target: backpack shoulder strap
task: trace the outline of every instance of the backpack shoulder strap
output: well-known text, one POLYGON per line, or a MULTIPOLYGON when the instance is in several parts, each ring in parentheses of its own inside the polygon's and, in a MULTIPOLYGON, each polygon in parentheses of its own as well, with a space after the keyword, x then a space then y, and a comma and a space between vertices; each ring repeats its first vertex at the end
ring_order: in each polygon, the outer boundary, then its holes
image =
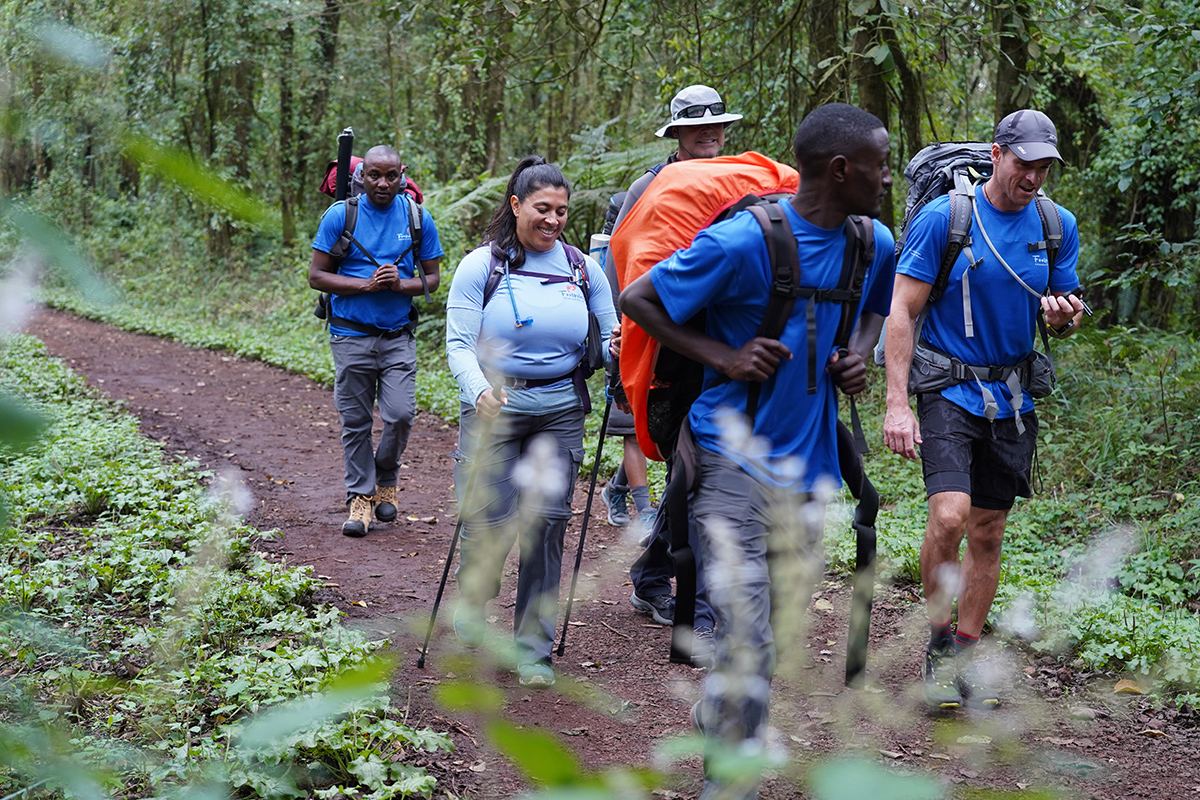
MULTIPOLYGON (((974 198, 974 190, 968 181, 960 181, 956 188, 949 192, 950 216, 947 237, 947 243, 927 304, 935 302, 944 292, 954 265, 962 251, 970 246, 970 236, 974 198)), ((974 259, 968 251, 968 258, 974 259)))
POLYGON ((484 289, 482 308, 486 306, 495 293, 504 274, 509 255, 503 252, 494 242, 489 246, 490 260, 490 267, 484 289))
MULTIPOLYGON (((770 292, 763 320, 760 324, 757 335, 768 338, 779 339, 794 307, 800 275, 800 265, 795 238, 781 206, 777 203, 758 203, 747 207, 762 229, 768 255, 772 279, 770 292)), ((762 384, 753 381, 748 387, 746 413, 753 425, 762 384)), ((812 345, 810 354, 815 360, 815 339, 809 338, 812 345)), ((815 328, 815 316, 811 321, 811 326, 815 328)))
POLYGON ((1040 189, 1035 198, 1036 205, 1042 225, 1044 241, 1036 244, 1043 246, 1046 252, 1050 271, 1054 269, 1062 242, 1063 234, 1063 225, 1061 215, 1055 203, 1040 189))
POLYGON ((337 259, 344 258, 349 251, 352 243, 351 241, 356 227, 359 197, 355 196, 342 201, 345 209, 343 230, 341 235, 328 254, 337 259))
POLYGON ((420 259, 422 236, 423 212, 421 205, 408 192, 401 192, 407 201, 409 217, 410 234, 412 238, 411 251, 413 255, 414 270, 420 267, 416 266, 420 259))
POLYGON ((847 218, 844 227, 845 244, 842 273, 839 286, 842 296, 828 298, 838 300, 842 303, 842 314, 835 337, 835 345, 840 348, 847 348, 857 317, 858 303, 862 296, 866 274, 875 259, 874 224, 870 218, 854 215, 847 218))

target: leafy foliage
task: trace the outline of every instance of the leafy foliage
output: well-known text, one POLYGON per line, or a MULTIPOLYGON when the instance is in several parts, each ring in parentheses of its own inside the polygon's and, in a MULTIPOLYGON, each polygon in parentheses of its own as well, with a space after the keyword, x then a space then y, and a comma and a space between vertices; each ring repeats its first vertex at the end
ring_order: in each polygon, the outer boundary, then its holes
POLYGON ((32 340, 18 336, 7 341, 0 364, 0 387, 19 393, 52 423, 43 438, 23 453, 4 451, 1 489, 11 500, 11 517, 0 538, 0 658, 11 677, 0 703, 0 734, 7 742, 0 785, 14 786, 35 775, 52 775, 58 787, 86 780, 85 763, 107 768, 106 786, 127 793, 219 782, 264 797, 301 796, 300 784, 351 789, 377 800, 426 794, 433 778, 392 755, 448 748, 445 736, 401 725, 385 691, 387 671, 375 654, 386 644, 340 626, 338 610, 311 604, 312 591, 320 585, 310 568, 297 569, 267 560, 252 548, 260 534, 237 523, 232 499, 204 492, 190 465, 165 462, 160 447, 139 437, 136 421, 117 413, 32 340), (73 749, 85 760, 70 761, 73 749))

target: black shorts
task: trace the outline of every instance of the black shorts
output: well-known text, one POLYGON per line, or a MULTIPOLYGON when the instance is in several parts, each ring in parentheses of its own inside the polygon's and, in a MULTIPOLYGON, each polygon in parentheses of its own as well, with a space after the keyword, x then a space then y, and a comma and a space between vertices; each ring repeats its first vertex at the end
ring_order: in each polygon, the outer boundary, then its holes
POLYGON ((630 436, 636 434, 634 419, 632 415, 622 411, 614 404, 611 409, 608 426, 606 432, 606 436, 630 436))
POLYGON ((1025 433, 1018 435, 1014 418, 997 419, 993 422, 970 413, 935 392, 918 395, 917 407, 923 443, 920 447, 927 497, 940 492, 952 491, 970 494, 972 506, 990 510, 1009 510, 1017 497, 1032 497, 1031 470, 1039 427, 1036 414, 1022 414, 1025 433))

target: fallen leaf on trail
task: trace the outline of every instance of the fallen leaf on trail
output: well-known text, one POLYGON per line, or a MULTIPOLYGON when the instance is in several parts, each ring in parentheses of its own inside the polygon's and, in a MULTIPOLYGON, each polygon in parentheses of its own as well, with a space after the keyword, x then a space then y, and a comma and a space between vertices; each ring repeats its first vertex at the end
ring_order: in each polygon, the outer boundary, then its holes
POLYGON ((1147 729, 1140 731, 1138 735, 1148 736, 1158 738, 1166 738, 1167 734, 1160 730, 1154 729, 1147 729))
POLYGON ((931 753, 930 758, 941 760, 948 761, 952 760, 950 755, 938 753, 931 753))
POLYGON ((410 515, 406 517, 408 521, 412 521, 414 522, 421 521, 420 518, 414 515, 410 515))
POLYGON ((438 519, 436 516, 430 516, 428 517, 422 517, 419 521, 426 523, 436 523, 438 519))
POLYGON ((482 772, 486 770, 486 763, 482 761, 472 764, 469 768, 469 770, 475 772, 482 772))
POLYGON ((900 759, 904 757, 904 754, 900 752, 885 750, 882 749, 878 751, 882 755, 887 758, 894 759, 900 759))
POLYGON ((366 601, 357 600, 355 601, 350 601, 350 604, 366 608, 368 604, 366 601))
POLYGON ((562 730, 560 731, 563 735, 570 736, 575 736, 586 735, 587 731, 587 728, 577 728, 579 729, 562 730))
POLYGON ((383 573, 374 573, 369 575, 369 577, 374 578, 379 578, 383 577, 383 573))
POLYGON ((1136 694, 1140 695, 1145 693, 1143 689, 1135 682, 1128 679, 1122 679, 1114 685, 1113 693, 1123 693, 1136 694))
POLYGON ((977 735, 965 735, 957 739, 957 743, 962 744, 990 744, 992 740, 991 736, 977 735))
POLYGON ((588 624, 586 622, 578 621, 572 621, 568 623, 570 626, 574 626, 579 627, 585 626, 588 624))
POLYGON ((833 604, 828 600, 823 598, 818 600, 814 604, 814 609, 821 611, 833 611, 833 604))

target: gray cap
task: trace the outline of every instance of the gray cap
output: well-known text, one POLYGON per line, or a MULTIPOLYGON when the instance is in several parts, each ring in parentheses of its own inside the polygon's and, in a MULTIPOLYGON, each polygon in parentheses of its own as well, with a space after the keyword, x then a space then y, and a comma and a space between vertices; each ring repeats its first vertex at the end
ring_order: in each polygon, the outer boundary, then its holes
POLYGON ((1057 147, 1057 136, 1054 124, 1045 113, 1034 110, 1024 109, 1012 113, 1003 118, 997 126, 994 141, 998 145, 1007 146, 1021 158, 1026 161, 1035 161, 1047 158, 1052 158, 1063 161, 1057 147))
POLYGON ((670 133, 671 128, 679 126, 693 126, 720 123, 727 125, 742 118, 741 114, 724 113, 722 100, 717 90, 705 85, 693 85, 684 88, 677 93, 670 103, 671 120, 656 132, 657 137, 670 136, 674 139, 674 134, 670 133), (711 107, 719 103, 723 113, 714 113, 711 107))

